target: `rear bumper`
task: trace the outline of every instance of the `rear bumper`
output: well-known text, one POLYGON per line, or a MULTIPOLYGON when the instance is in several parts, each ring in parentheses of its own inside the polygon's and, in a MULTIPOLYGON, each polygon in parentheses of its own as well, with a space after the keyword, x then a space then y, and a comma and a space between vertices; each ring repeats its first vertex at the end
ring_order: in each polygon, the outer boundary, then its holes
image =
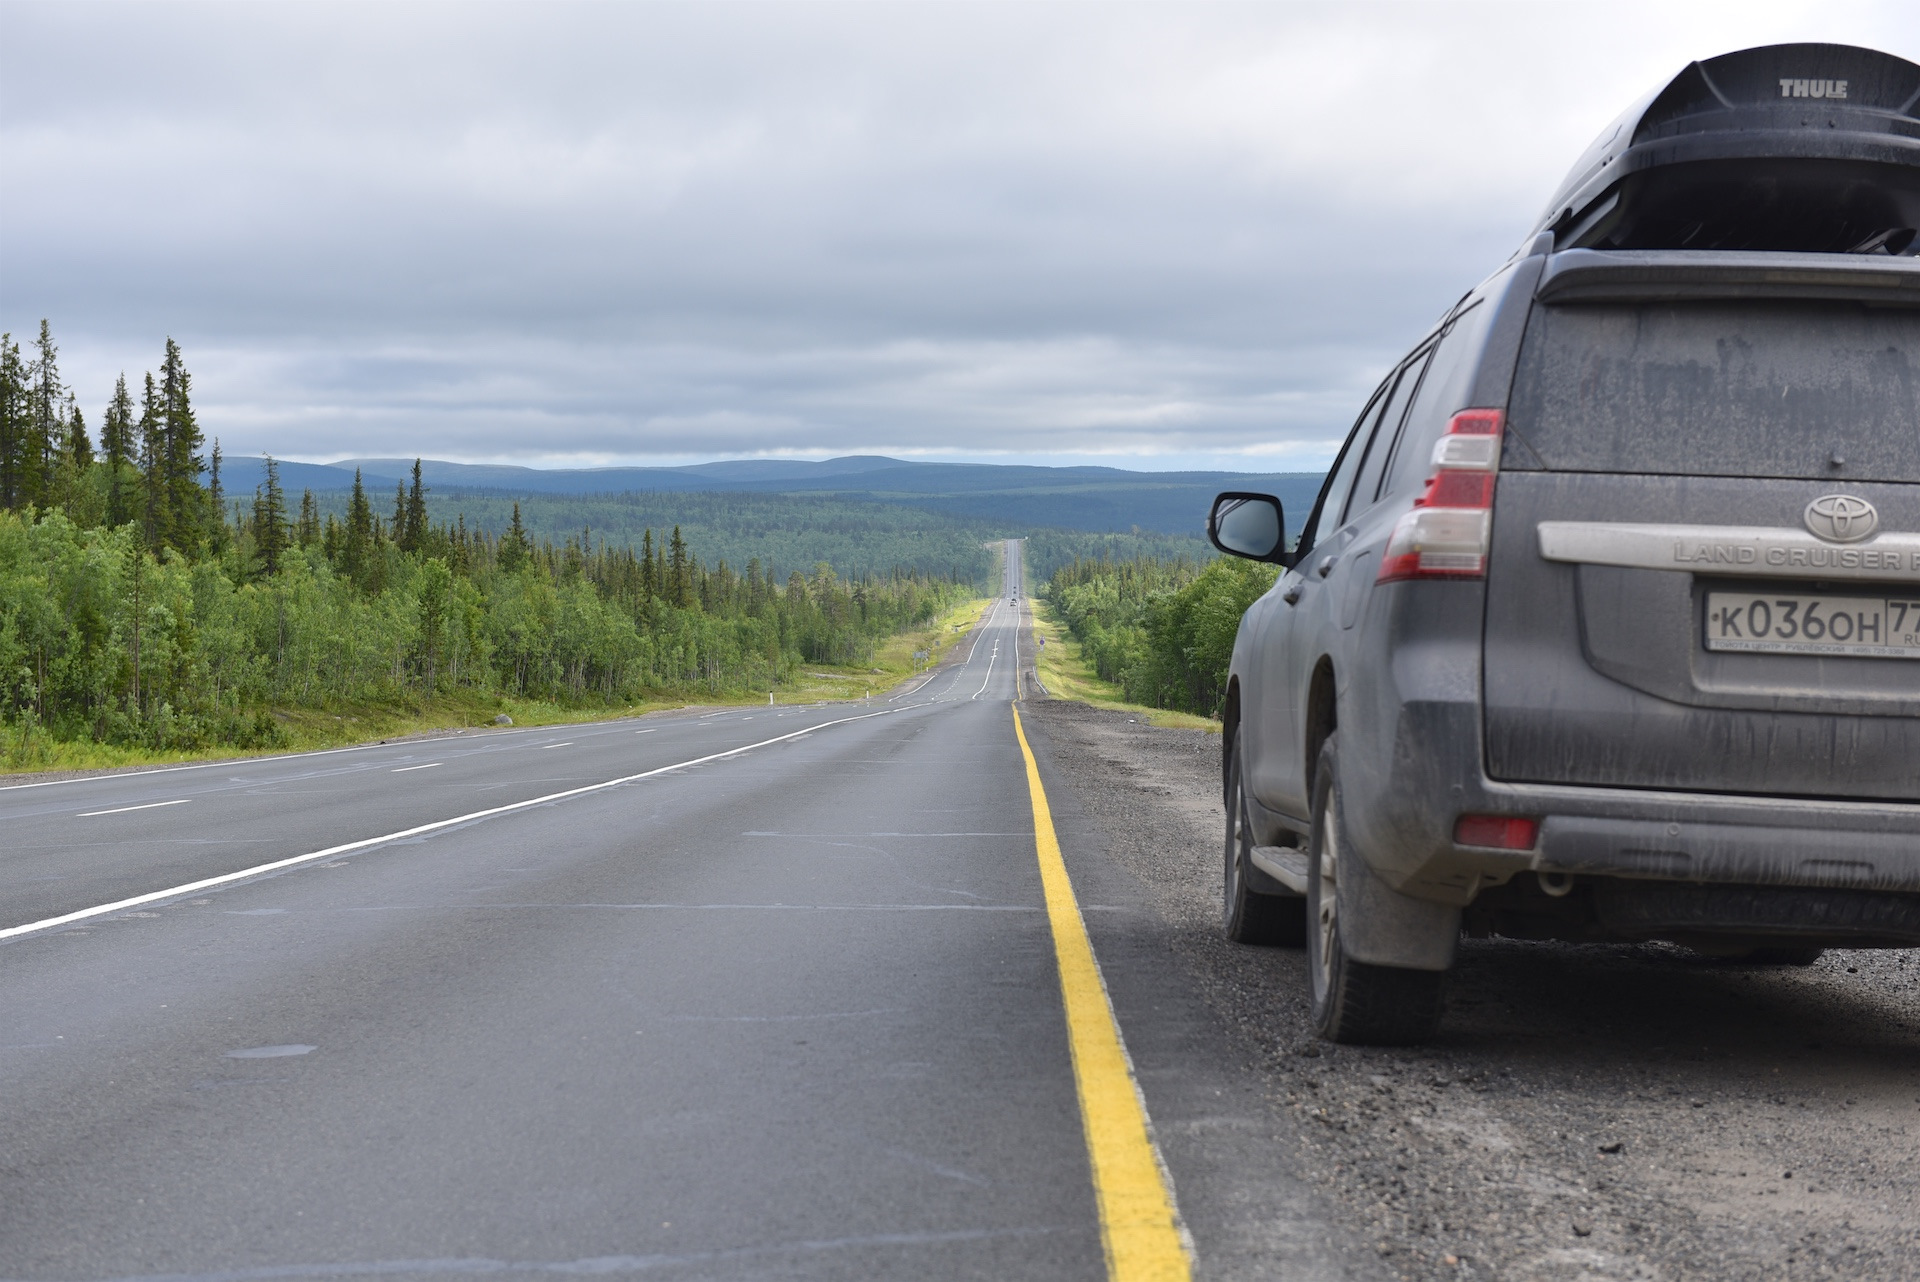
POLYGON ((1488 779, 1480 765, 1477 704, 1450 700, 1403 704, 1392 745, 1381 744, 1363 770, 1348 772, 1345 781, 1361 849, 1382 879, 1403 893, 1464 906, 1482 889, 1528 871, 1638 880, 1920 893, 1920 803, 1865 802, 1514 783, 1488 779), (1509 851, 1460 846, 1451 839, 1456 818, 1466 813, 1523 816, 1540 820, 1540 836, 1533 851, 1509 851))
MULTIPOLYGON (((1483 594, 1460 585, 1407 583, 1374 594, 1368 605, 1367 648, 1350 662, 1338 709, 1340 767, 1353 846, 1387 887, 1412 896, 1464 908, 1483 890, 1523 873, 1556 872, 1630 882, 1920 893, 1920 762, 1913 763, 1911 797, 1837 800, 1638 786, 1511 782, 1488 777, 1484 714, 1483 594), (1540 836, 1533 850, 1512 851, 1460 846, 1451 838, 1462 814, 1516 815, 1540 820, 1540 836)), ((1728 751, 1725 745, 1700 744, 1699 752, 1728 751)))
POLYGON ((1533 867, 1540 871, 1660 880, 1920 891, 1920 833, 1840 827, 1830 823, 1815 825, 1791 803, 1780 803, 1782 811, 1772 825, 1631 817, 1551 814, 1544 819, 1533 867))

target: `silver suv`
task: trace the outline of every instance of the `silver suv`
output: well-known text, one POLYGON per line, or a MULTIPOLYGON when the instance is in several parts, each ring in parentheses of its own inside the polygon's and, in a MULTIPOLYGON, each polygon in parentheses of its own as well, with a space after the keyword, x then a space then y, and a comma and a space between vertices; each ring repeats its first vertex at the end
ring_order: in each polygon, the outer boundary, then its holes
POLYGON ((1225 920, 1234 940, 1307 946, 1315 1025, 1335 1041, 1411 1042, 1435 1030, 1458 937, 1675 942, 1716 955, 1804 965, 1823 949, 1920 946, 1920 261, 1909 256, 1920 221, 1920 66, 1867 49, 1792 44, 1697 62, 1627 113, 1580 160, 1522 251, 1448 311, 1383 381, 1358 418, 1290 552, 1280 502, 1264 494, 1221 494, 1208 527, 1221 551, 1281 564, 1285 573, 1241 620, 1224 708, 1225 920))

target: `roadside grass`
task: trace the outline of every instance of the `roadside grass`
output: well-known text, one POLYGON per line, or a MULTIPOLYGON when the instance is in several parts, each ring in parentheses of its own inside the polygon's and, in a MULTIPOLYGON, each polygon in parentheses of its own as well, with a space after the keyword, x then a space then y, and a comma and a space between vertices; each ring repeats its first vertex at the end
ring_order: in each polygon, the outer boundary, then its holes
POLYGON ((924 627, 909 630, 892 637, 877 650, 873 665, 883 670, 874 676, 874 693, 891 689, 940 662, 947 654, 978 622, 992 602, 991 597, 977 597, 961 603, 924 627), (913 657, 918 650, 928 654, 927 659, 916 661, 913 657))
POLYGON ((1034 631, 1045 639, 1045 645, 1038 649, 1036 667, 1042 684, 1052 696, 1098 707, 1128 712, 1157 727, 1199 729, 1217 733, 1223 728, 1219 720, 1188 713, 1147 707, 1127 702, 1121 688, 1098 677, 1084 657, 1081 648, 1043 598, 1032 598, 1034 631))
MULTIPOLYGON (((778 704, 795 704, 857 699, 886 693, 936 665, 971 630, 991 603, 991 598, 977 597, 959 604, 926 625, 901 632, 877 645, 868 664, 838 665, 816 664, 803 665, 794 683, 774 691, 778 704), (928 657, 922 660, 914 659, 915 652, 924 652, 928 657)), ((720 698, 708 701, 714 704, 753 703, 763 696, 746 696, 738 699, 720 698)))
MULTIPOLYGON (((272 708, 281 742, 253 750, 219 744, 197 749, 155 749, 56 739, 36 727, 0 728, 0 777, 127 768, 280 755, 490 726, 503 713, 519 727, 572 724, 630 717, 674 709, 765 704, 766 693, 713 693, 689 688, 631 704, 566 704, 465 691, 415 701, 334 703, 328 706, 272 708)), ((929 625, 894 636, 875 648, 872 663, 861 665, 803 665, 792 682, 774 691, 775 702, 785 705, 854 701, 887 692, 940 660, 980 618, 990 599, 977 597, 950 610, 929 625), (929 651, 930 659, 915 664, 914 651, 929 651)))
POLYGON ((516 726, 563 724, 630 716, 680 706, 683 701, 665 698, 631 705, 562 705, 544 701, 458 692, 423 700, 400 702, 357 701, 269 710, 280 731, 277 744, 249 749, 221 743, 199 748, 154 748, 54 739, 42 730, 7 729, 0 741, 0 777, 51 772, 89 771, 271 756, 490 726, 497 715, 506 714, 516 726))

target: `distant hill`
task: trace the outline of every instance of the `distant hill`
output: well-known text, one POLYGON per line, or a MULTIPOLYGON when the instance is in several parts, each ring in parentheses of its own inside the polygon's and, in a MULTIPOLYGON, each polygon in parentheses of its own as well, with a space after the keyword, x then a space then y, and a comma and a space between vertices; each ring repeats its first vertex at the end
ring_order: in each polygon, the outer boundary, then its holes
MULTIPOLYGON (((898 504, 934 511, 950 518, 1016 531, 1027 527, 1122 533, 1135 529, 1186 536, 1200 535, 1213 494, 1231 488, 1273 493, 1283 501, 1291 530, 1302 525, 1322 479, 1318 473, 1138 472, 1099 466, 1057 467, 913 462, 880 456, 851 456, 817 462, 798 460, 731 460, 672 468, 542 469, 423 460, 422 477, 442 501, 461 493, 509 498, 673 493, 783 494, 898 504)), ((384 498, 411 473, 412 459, 349 459, 327 465, 280 463, 282 485, 291 495, 308 488, 321 492, 349 489, 355 467, 369 490, 384 498)), ((229 459, 225 460, 222 481, 230 496, 248 495, 265 475, 259 459, 229 459)))
MULTIPOLYGON (((427 485, 524 493, 608 494, 665 491, 712 491, 718 489, 775 492, 836 487, 850 478, 903 468, 940 470, 953 465, 912 463, 880 456, 852 456, 821 461, 774 459, 727 460, 679 467, 618 467, 583 469, 540 469, 507 465, 464 464, 423 459, 422 475, 427 485)), ((365 476, 411 477, 412 459, 345 459, 327 466, 349 473, 359 467, 365 476)))
POLYGON ((716 479, 752 481, 855 475, 899 466, 901 461, 883 456, 847 456, 823 461, 769 459, 757 460, 728 460, 664 470, 679 471, 716 479))
MULTIPOLYGON (((282 488, 296 497, 303 489, 313 489, 318 493, 351 489, 354 467, 290 462, 282 460, 277 462, 282 488)), ((230 498, 250 495, 264 480, 264 461, 257 457, 227 457, 222 460, 220 478, 223 489, 230 498)), ((363 475, 363 482, 370 492, 390 492, 399 479, 410 476, 411 460, 397 476, 368 473, 363 475)))

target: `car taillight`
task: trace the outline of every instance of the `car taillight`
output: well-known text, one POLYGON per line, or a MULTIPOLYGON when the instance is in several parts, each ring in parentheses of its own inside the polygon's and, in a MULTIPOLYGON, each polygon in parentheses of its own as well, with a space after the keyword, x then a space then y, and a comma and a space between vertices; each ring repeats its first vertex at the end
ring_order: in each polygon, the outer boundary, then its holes
POLYGON ((1397 522, 1381 560, 1377 582, 1435 578, 1483 578, 1490 539, 1490 517, 1505 415, 1498 409, 1466 409, 1455 414, 1433 451, 1431 477, 1413 509, 1397 522))

